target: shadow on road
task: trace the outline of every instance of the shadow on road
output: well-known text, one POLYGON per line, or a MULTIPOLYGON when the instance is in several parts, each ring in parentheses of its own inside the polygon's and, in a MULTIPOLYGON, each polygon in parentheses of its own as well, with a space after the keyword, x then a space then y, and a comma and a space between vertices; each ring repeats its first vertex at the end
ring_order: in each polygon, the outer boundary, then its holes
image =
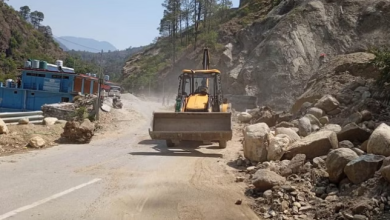
MULTIPOLYGON (((176 146, 171 148, 167 148, 165 142, 166 141, 154 140, 144 140, 142 141, 137 144, 146 145, 153 145, 152 149, 153 149, 157 152, 132 152, 128 154, 139 156, 166 156, 199 157, 203 157, 222 158, 222 154, 216 153, 204 153, 197 150, 201 144, 200 143, 188 142, 183 142, 176 146)), ((207 147, 207 149, 218 149, 212 146, 211 147, 207 147)))

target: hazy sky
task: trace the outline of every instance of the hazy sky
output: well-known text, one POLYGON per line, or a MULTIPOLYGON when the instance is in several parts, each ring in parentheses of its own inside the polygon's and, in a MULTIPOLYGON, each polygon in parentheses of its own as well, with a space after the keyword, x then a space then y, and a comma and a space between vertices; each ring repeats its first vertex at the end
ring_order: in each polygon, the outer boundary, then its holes
MULTIPOLYGON (((117 49, 124 49, 130 46, 137 46, 146 45, 152 42, 155 37, 158 36, 158 30, 159 22, 163 14, 163 9, 161 4, 164 0, 65 0, 39 0, 35 1, 27 0, 11 0, 6 3, 12 6, 18 11, 21 6, 28 5, 32 11, 37 10, 43 12, 45 16, 43 24, 51 27, 55 36, 70 36, 92 38, 101 41, 107 41, 114 45, 117 49)), ((238 7, 239 0, 232 0, 234 7, 238 7)))

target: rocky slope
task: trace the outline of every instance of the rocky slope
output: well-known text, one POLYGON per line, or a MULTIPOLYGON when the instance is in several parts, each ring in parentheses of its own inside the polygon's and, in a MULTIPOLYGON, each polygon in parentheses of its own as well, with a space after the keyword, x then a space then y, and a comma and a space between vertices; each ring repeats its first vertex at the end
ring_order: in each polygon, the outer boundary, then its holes
MULTIPOLYGON (((238 10, 243 10, 251 2, 262 2, 262 5, 257 5, 258 9, 250 18, 249 25, 233 25, 243 22, 242 18, 236 17, 226 24, 221 26, 219 42, 225 45, 225 49, 212 52, 212 67, 217 67, 229 76, 225 77, 223 82, 226 93, 256 95, 261 105, 267 105, 280 110, 287 110, 304 91, 304 87, 323 62, 338 55, 366 51, 373 47, 381 47, 388 44, 390 22, 386 22, 390 16, 390 2, 386 0, 376 0, 370 1, 356 0, 331 1, 327 0, 287 0, 272 8, 269 1, 251 1, 238 10)), ((183 67, 192 68, 200 67, 201 62, 196 60, 200 53, 189 47, 179 59, 175 68, 159 69, 160 77, 176 82, 177 75, 183 67)), ((146 54, 140 54, 129 61, 124 67, 123 74, 125 78, 134 73, 137 63, 143 60, 146 54)), ((159 54, 158 48, 152 48, 153 53, 159 54)))
POLYGON ((390 126, 389 88, 377 88, 373 82, 378 76, 378 70, 371 62, 376 56, 369 53, 353 53, 338 56, 323 65, 304 88, 304 92, 292 107, 294 114, 273 111, 267 106, 238 114, 238 120, 242 122, 243 140, 243 154, 236 162, 237 168, 245 170, 247 174, 238 178, 249 183, 247 195, 254 198, 254 208, 260 216, 271 219, 389 219, 390 181, 389 177, 390 163, 390 126))

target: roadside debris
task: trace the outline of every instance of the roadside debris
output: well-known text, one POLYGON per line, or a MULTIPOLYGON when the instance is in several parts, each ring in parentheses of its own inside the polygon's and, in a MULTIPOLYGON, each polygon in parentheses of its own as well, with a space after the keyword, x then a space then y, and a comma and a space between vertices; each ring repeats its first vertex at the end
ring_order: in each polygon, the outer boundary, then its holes
POLYGON ((251 114, 250 124, 243 129, 244 138, 243 142, 244 158, 238 158, 236 164, 240 170, 247 168, 245 181, 248 185, 247 194, 255 200, 254 210, 261 216, 268 219, 371 219, 390 210, 390 127, 387 121, 378 121, 385 118, 375 112, 371 112, 368 105, 360 105, 360 110, 350 115, 340 115, 346 110, 334 111, 338 109, 345 109, 344 104, 331 95, 325 95, 317 101, 302 105, 302 109, 293 117, 288 116, 288 120, 280 120, 279 115, 267 107, 250 110, 245 114, 240 113, 242 123, 249 123, 241 116, 251 114))
POLYGON ((88 119, 84 119, 81 123, 77 121, 69 121, 65 124, 64 131, 60 136, 64 138, 71 142, 82 143, 89 143, 93 137, 95 128, 95 124, 93 123, 88 119))

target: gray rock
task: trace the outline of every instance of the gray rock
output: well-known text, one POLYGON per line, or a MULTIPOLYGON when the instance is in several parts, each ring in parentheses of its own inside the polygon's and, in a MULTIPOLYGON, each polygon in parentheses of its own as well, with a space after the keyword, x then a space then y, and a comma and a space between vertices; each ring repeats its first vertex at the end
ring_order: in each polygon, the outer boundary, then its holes
POLYGON ((36 148, 41 148, 45 146, 46 145, 46 141, 41 137, 39 136, 36 136, 32 137, 29 141, 29 147, 36 148))
POLYGON ((338 147, 338 143, 337 136, 334 132, 330 131, 319 131, 308 136, 302 139, 295 142, 287 148, 285 155, 286 158, 289 159, 293 158, 296 154, 305 154, 308 160, 313 158, 325 155, 329 152, 330 149, 335 149, 338 147))
POLYGON ((337 133, 341 131, 342 129, 340 125, 334 124, 327 124, 329 125, 325 125, 321 130, 333 131, 333 132, 337 133))
POLYGON ((293 130, 290 128, 277 128, 275 129, 275 133, 276 135, 283 134, 284 134, 288 136, 290 140, 290 143, 292 143, 296 141, 301 139, 299 135, 293 130))
POLYGON ((309 114, 313 115, 318 119, 322 117, 324 113, 322 109, 315 107, 311 107, 313 108, 309 108, 307 111, 307 114, 309 114))
POLYGON ((388 181, 389 183, 390 181, 390 165, 386 165, 388 166, 381 167, 380 172, 384 179, 388 181))
POLYGON ((320 157, 315 157, 317 158, 313 158, 313 166, 316 168, 321 168, 326 166, 324 165, 326 165, 324 160, 320 157))
POLYGON ((286 179, 283 177, 272 171, 265 169, 259 169, 253 176, 253 180, 252 182, 254 186, 258 189, 262 191, 265 191, 271 189, 275 186, 282 185, 285 183, 286 179))
POLYGON ((249 123, 252 118, 252 115, 246 112, 241 112, 238 116, 238 120, 243 123, 249 123))
POLYGON ((369 139, 367 146, 367 152, 369 153, 387 156, 390 156, 390 126, 389 126, 384 123, 381 124, 381 125, 376 128, 369 139))
POLYGON ((341 131, 337 133, 337 137, 339 141, 348 140, 353 142, 356 141, 363 142, 369 139, 371 132, 368 130, 358 126, 356 123, 351 123, 347 125, 341 130, 341 131))
POLYGON ((43 119, 43 124, 48 126, 56 124, 54 123, 59 119, 52 117, 47 117, 43 119))
POLYGON ((9 130, 5 122, 1 119, 0 120, 0 134, 8 134, 9 132, 9 130))
POLYGON ((339 148, 350 148, 350 149, 354 148, 354 147, 353 143, 347 140, 345 140, 340 142, 339 143, 339 148))
POLYGON ((362 121, 368 121, 372 120, 373 117, 371 112, 367 110, 364 110, 359 113, 362 115, 362 121))
POLYGON ((283 121, 281 122, 276 125, 275 124, 275 128, 292 128, 296 126, 294 124, 290 122, 283 121))
POLYGON ((323 125, 325 125, 329 123, 329 117, 328 116, 324 116, 320 118, 319 119, 320 123, 323 125))
POLYGON ((333 150, 329 153, 327 158, 326 161, 326 165, 327 171, 329 175, 329 180, 334 183, 339 183, 344 177, 345 176, 344 171, 344 167, 351 161, 357 158, 358 158, 358 156, 353 150, 346 148, 341 148, 333 150))
POLYGON ((365 152, 367 152, 368 140, 367 140, 361 144, 360 149, 365 152))
POLYGON ((366 153, 364 151, 358 148, 352 148, 352 150, 360 156, 364 155, 366 153))
POLYGON ((267 160, 268 137, 270 133, 270 130, 267 124, 263 123, 257 123, 259 124, 250 125, 245 128, 244 133, 244 142, 243 146, 244 150, 244 157, 252 161, 259 162, 263 162, 267 160))
POLYGON ((269 142, 267 150, 268 151, 267 156, 267 160, 272 161, 277 161, 281 159, 283 157, 285 149, 290 143, 290 138, 288 135, 282 134, 278 134, 278 135, 269 139, 269 142))
POLYGON ((351 115, 344 121, 343 126, 348 125, 346 124, 354 123, 358 124, 362 122, 363 121, 363 117, 361 113, 359 112, 355 112, 355 113, 351 115))
POLYGON ((370 155, 364 155, 357 158, 351 161, 345 166, 344 171, 344 172, 347 176, 349 180, 355 184, 359 184, 365 181, 374 176, 375 172, 380 168, 385 157, 383 156, 368 154, 370 155))
POLYGON ((298 120, 299 126, 298 124, 299 131, 299 135, 304 137, 309 135, 311 132, 312 131, 310 119, 306 117, 303 117, 298 120))
POLYGON ((285 168, 281 170, 281 175, 284 176, 288 176, 295 173, 295 174, 299 173, 299 172, 301 168, 305 163, 306 157, 306 155, 302 154, 297 154, 290 162, 285 168))
POLYGON ((325 95, 319 100, 317 102, 314 106, 323 110, 326 112, 330 112, 330 111, 334 110, 339 107, 340 104, 333 96, 329 95, 325 95))
POLYGON ((368 218, 366 216, 362 215, 354 215, 353 218, 353 220, 368 220, 368 218))
POLYGON ((29 124, 29 119, 27 118, 23 118, 19 120, 18 123, 20 125, 24 125, 29 124))

